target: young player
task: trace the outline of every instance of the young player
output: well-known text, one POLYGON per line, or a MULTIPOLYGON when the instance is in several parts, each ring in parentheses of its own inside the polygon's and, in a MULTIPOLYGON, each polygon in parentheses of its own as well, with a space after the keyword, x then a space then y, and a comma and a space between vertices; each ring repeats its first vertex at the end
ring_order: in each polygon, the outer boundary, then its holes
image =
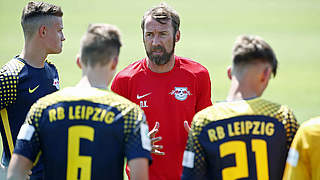
POLYGON ((290 149, 288 155, 285 171, 283 179, 286 180, 311 180, 320 179, 320 166, 319 162, 320 156, 319 150, 320 144, 320 117, 319 117, 308 120, 308 121, 303 123, 297 132, 295 136, 290 149))
POLYGON ((157 131, 162 140, 162 146, 153 145, 153 161, 149 173, 152 180, 159 180, 166 179, 175 180, 180 179, 182 171, 182 162, 183 152, 187 138, 187 133, 184 128, 184 120, 190 123, 195 113, 212 104, 211 101, 211 90, 209 74, 205 67, 196 62, 186 58, 175 56, 174 52, 176 42, 180 41, 180 18, 176 11, 169 7, 167 4, 161 3, 161 4, 147 11, 143 17, 141 25, 143 35, 143 39, 147 57, 133 63, 117 74, 112 85, 112 90, 120 95, 125 97, 139 105, 145 111, 149 126, 155 128, 152 134, 153 136, 157 131), (162 152, 158 151, 163 147, 162 152))
MULTIPOLYGON (((0 128, 3 146, 3 153, 1 161, 2 167, 7 167, 12 154, 19 130, 32 104, 40 98, 46 95, 54 92, 59 89, 59 79, 56 67, 51 63, 46 60, 48 54, 59 54, 62 50, 62 43, 65 39, 62 31, 63 27, 62 19, 63 13, 60 7, 55 5, 43 2, 29 2, 24 8, 22 13, 21 22, 24 34, 25 42, 24 47, 19 55, 15 57, 3 66, 0 71, 0 105, 1 113, 0 128)), ((41 162, 33 170, 31 179, 41 179, 41 162)))
POLYGON ((233 59, 232 68, 228 68, 228 75, 231 80, 231 87, 226 101, 215 104, 201 111, 194 117, 185 152, 183 162, 184 169, 182 179, 185 180, 193 179, 197 180, 206 179, 281 179, 289 146, 296 132, 298 126, 294 116, 291 110, 285 106, 271 102, 260 97, 263 93, 272 75, 276 75, 277 67, 277 60, 273 51, 269 45, 261 38, 254 36, 240 36, 236 42, 233 51, 233 59))
POLYGON ((26 170, 31 168, 38 155, 42 154, 44 161, 45 179, 51 180, 66 179, 70 180, 79 179, 109 179, 118 180, 123 179, 124 158, 126 157, 131 170, 131 178, 137 180, 143 180, 148 179, 148 162, 151 158, 150 154, 151 146, 150 140, 147 135, 148 129, 143 111, 135 104, 120 96, 105 90, 113 77, 116 70, 121 43, 118 29, 114 26, 102 24, 94 24, 89 27, 81 42, 80 51, 80 56, 77 60, 78 64, 82 69, 83 76, 76 87, 70 87, 42 98, 33 105, 27 117, 26 122, 22 127, 19 133, 17 142, 8 170, 8 179, 24 179, 26 170))

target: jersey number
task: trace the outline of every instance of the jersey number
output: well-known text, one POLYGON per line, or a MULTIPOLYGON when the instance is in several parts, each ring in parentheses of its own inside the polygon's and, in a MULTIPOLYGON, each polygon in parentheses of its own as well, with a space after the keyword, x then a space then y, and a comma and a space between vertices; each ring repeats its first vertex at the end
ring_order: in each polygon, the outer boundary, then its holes
POLYGON ((94 140, 94 129, 91 127, 79 125, 77 126, 73 126, 68 129, 68 149, 67 170, 67 180, 73 180, 78 179, 83 180, 87 180, 91 179, 91 167, 92 157, 88 156, 83 156, 79 155, 80 147, 80 140, 81 138, 86 139, 92 141, 94 140), (80 169, 80 174, 79 172, 80 169))
MULTIPOLYGON (((246 178, 249 176, 246 143, 242 141, 229 141, 231 142, 226 142, 220 145, 220 157, 222 158, 226 156, 231 154, 235 154, 235 158, 236 166, 232 167, 228 167, 222 170, 222 176, 224 180, 226 179, 231 180, 242 178, 246 178)), ((269 178, 268 168, 268 164, 267 143, 263 140, 258 139, 254 139, 251 141, 252 145, 252 150, 255 154, 257 174, 257 179, 260 180, 268 180, 269 178)))

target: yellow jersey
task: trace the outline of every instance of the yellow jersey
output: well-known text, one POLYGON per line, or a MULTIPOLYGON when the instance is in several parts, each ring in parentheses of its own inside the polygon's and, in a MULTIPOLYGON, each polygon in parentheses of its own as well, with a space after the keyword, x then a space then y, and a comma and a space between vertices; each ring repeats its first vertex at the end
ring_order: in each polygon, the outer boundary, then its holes
POLYGON ((286 164, 285 172, 283 178, 285 180, 320 180, 320 150, 319 152, 320 144, 320 116, 308 121, 302 124, 300 128, 299 128, 290 148, 286 164))

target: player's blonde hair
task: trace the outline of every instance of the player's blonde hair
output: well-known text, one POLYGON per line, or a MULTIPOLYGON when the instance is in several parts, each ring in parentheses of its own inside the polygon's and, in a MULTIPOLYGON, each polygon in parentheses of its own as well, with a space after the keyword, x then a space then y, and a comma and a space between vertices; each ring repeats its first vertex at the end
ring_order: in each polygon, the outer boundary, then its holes
POLYGON ((120 37, 120 33, 119 29, 115 26, 107 24, 90 24, 86 33, 81 39, 80 50, 80 58, 84 65, 88 66, 88 65, 92 67, 99 63, 99 64, 104 65, 108 63, 112 58, 119 55, 120 51, 121 44, 120 37))
POLYGON ((277 59, 273 50, 270 45, 266 42, 260 37, 259 36, 247 35, 241 35, 236 39, 232 52, 233 66, 237 66, 255 63, 260 61, 269 63, 272 67, 272 72, 274 76, 276 75, 278 63, 277 59))

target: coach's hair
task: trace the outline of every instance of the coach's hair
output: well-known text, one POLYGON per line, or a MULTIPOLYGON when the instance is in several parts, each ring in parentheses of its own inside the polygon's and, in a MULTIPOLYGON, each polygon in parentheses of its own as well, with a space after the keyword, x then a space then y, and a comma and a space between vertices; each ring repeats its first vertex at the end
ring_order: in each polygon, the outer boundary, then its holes
POLYGON ((33 35, 38 29, 41 25, 51 25, 51 23, 50 18, 55 17, 62 17, 63 15, 63 11, 62 13, 61 7, 51 4, 44 2, 38 2, 30 1, 24 8, 22 12, 21 23, 24 32, 25 38, 30 37, 34 36, 33 35))
POLYGON ((165 3, 161 3, 157 6, 152 8, 145 12, 141 24, 142 31, 144 32, 145 22, 146 19, 150 16, 158 22, 162 24, 164 24, 168 23, 169 20, 171 20, 172 27, 174 28, 174 36, 179 29, 180 25, 180 19, 178 13, 172 8, 165 3))
POLYGON ((233 61, 233 65, 236 66, 248 64, 250 64, 261 61, 262 62, 268 62, 272 67, 272 72, 274 76, 276 75, 278 63, 277 59, 274 52, 267 42, 265 42, 262 38, 258 36, 247 35, 243 35, 238 37, 233 48, 232 57, 233 61))
POLYGON ((90 24, 86 33, 83 37, 81 41, 80 48, 80 58, 84 65, 93 67, 98 63, 102 65, 109 63, 112 58, 119 55, 121 46, 120 35, 119 29, 115 26, 107 24, 90 24))

